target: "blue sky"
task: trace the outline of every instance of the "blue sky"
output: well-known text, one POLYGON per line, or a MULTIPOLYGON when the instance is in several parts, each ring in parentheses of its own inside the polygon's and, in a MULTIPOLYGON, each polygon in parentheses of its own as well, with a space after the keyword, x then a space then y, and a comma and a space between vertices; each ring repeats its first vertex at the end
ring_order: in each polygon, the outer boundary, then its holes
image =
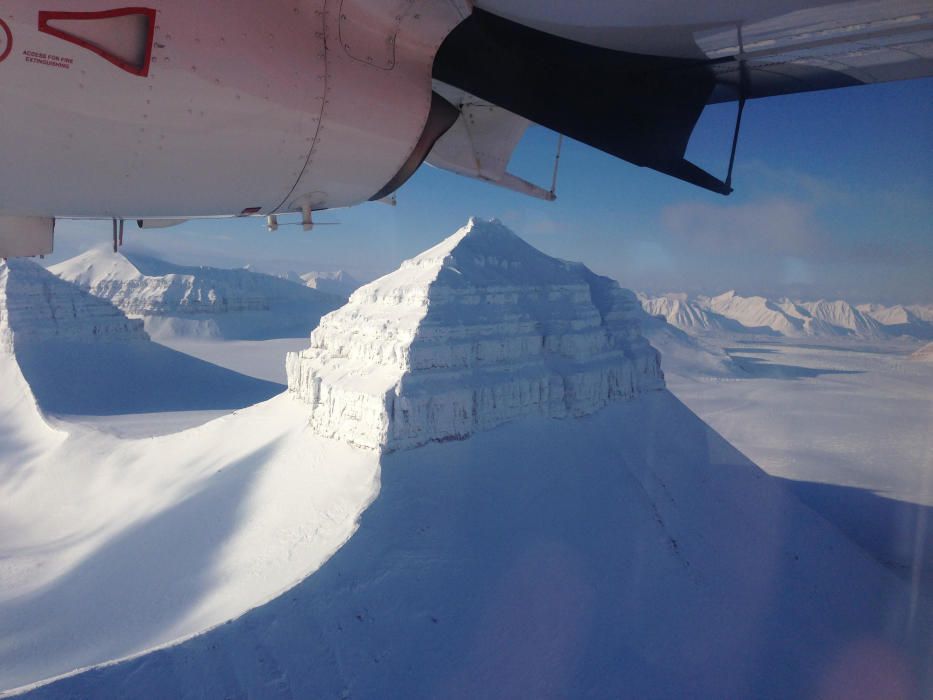
MULTIPOLYGON (((757 100, 746 105, 731 197, 723 198, 608 156, 576 142, 564 141, 556 202, 542 202, 425 166, 398 192, 398 207, 370 204, 318 214, 317 220, 341 222, 306 233, 293 226, 268 235, 260 219, 192 222, 172 229, 128 232, 128 249, 142 249, 177 262, 226 266, 250 265, 271 272, 345 269, 366 280, 382 274, 458 229, 470 215, 500 218, 528 241, 550 254, 581 261, 630 288, 652 292, 677 291, 715 293, 734 288, 744 293, 844 298, 854 301, 933 302, 933 80, 927 79, 757 100)), ((725 174, 736 105, 717 105, 706 110, 691 142, 688 157, 716 173, 725 174)), ((544 128, 532 127, 514 156, 510 169, 526 178, 549 186, 557 136, 544 128)), ((56 261, 108 240, 111 231, 107 222, 62 222, 57 233, 56 261)))

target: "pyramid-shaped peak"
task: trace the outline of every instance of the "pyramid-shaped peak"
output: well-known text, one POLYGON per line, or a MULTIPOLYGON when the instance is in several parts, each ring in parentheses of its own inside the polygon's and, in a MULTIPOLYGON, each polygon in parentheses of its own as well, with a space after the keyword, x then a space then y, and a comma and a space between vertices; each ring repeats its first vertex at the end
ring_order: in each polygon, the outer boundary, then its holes
POLYGON ((431 281, 438 286, 464 287, 474 284, 507 286, 570 283, 574 280, 579 281, 579 271, 564 261, 549 256, 535 248, 512 231, 499 220, 471 217, 466 225, 442 242, 403 264, 401 269, 416 267, 437 269, 431 281))
POLYGON ((642 313, 635 296, 610 279, 597 276, 582 264, 562 261, 538 251, 499 222, 473 219, 456 233, 384 277, 356 291, 345 306, 324 318, 311 336, 311 347, 299 354, 290 354, 287 363, 290 390, 311 405, 311 427, 321 435, 376 449, 403 449, 434 441, 460 438, 517 418, 536 416, 559 418, 590 414, 613 400, 626 398, 664 386, 657 354, 640 334, 638 323, 642 313))
POLYGON ((76 284, 84 288, 92 287, 104 281, 127 281, 136 279, 142 276, 138 269, 129 258, 120 253, 115 253, 108 249, 98 248, 93 248, 49 268, 51 272, 61 278, 76 284))
POLYGON ((484 240, 492 244, 503 241, 524 241, 500 220, 496 218, 486 219, 479 217, 471 216, 465 226, 466 232, 465 238, 469 238, 475 240, 484 240))

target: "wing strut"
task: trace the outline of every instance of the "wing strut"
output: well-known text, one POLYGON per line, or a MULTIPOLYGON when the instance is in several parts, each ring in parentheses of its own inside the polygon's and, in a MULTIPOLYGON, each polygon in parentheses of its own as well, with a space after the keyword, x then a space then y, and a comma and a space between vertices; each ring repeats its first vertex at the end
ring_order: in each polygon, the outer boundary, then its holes
POLYGON ((551 186, 550 192, 551 200, 556 199, 556 189, 560 156, 563 137, 563 134, 558 134, 558 138, 551 186))
POLYGON ((740 130, 741 120, 746 100, 744 94, 739 98, 738 109, 732 143, 727 175, 724 182, 726 187, 731 191, 732 187, 732 176, 738 141, 740 130))

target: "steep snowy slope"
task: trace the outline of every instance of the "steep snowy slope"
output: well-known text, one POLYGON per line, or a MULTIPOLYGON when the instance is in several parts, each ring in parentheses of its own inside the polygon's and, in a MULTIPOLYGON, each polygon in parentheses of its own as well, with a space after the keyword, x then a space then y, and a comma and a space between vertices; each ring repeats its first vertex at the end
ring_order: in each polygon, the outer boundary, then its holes
POLYGON ((674 698, 911 697, 908 688, 929 689, 922 676, 930 642, 927 612, 922 604, 911 613, 910 590, 728 445, 667 392, 653 392, 576 420, 524 419, 460 441, 393 453, 381 459, 381 495, 363 515, 358 532, 323 568, 287 594, 229 624, 180 645, 44 687, 26 697, 187 697, 517 698, 522 697, 674 698))
POLYGON ((129 320, 118 308, 62 280, 29 260, 13 260, 0 264, 0 343, 6 347, 31 385, 31 391, 44 411, 59 414, 90 414, 101 415, 199 409, 234 409, 264 400, 281 391, 282 386, 237 374, 176 352, 151 342, 140 320, 129 320))
POLYGON ((101 250, 91 250, 49 269, 63 279, 74 283, 98 297, 110 301, 130 316, 144 318, 149 333, 156 337, 174 335, 239 339, 252 339, 306 335, 317 323, 320 316, 340 306, 343 301, 340 297, 291 283, 282 279, 244 269, 231 270, 205 267, 185 267, 137 255, 126 256, 101 250))
POLYGON ((377 460, 344 447, 315 439, 306 431, 307 406, 285 395, 180 434, 125 441, 64 420, 48 425, 42 410, 65 414, 187 411, 241 407, 282 392, 282 385, 258 381, 175 352, 149 341, 139 321, 130 321, 117 308, 65 282, 31 262, 14 259, 0 269, 0 415, 0 691, 143 650, 200 632, 271 598, 315 569, 353 532, 356 517, 376 491, 377 460))
POLYGON ((561 417, 589 414, 615 399, 629 398, 664 386, 657 354, 639 332, 640 307, 634 295, 607 278, 596 276, 583 265, 556 260, 534 249, 500 223, 475 219, 440 244, 401 265, 400 269, 356 291, 345 307, 325 317, 311 336, 311 348, 288 357, 289 389, 311 404, 311 427, 322 436, 342 438, 360 446, 390 450, 410 447, 434 440, 457 439, 528 414, 561 417))
MULTIPOLYGON (((8 377, 15 376, 15 364, 0 362, 0 503, 0 691, 139 652, 201 632, 272 598, 317 568, 354 532, 356 518, 378 490, 377 460, 335 443, 314 439, 306 429, 307 407, 286 395, 178 434, 137 440, 123 440, 68 424, 68 434, 33 425, 20 406, 10 406, 8 377)), ((132 697, 156 697, 137 687, 132 697)))

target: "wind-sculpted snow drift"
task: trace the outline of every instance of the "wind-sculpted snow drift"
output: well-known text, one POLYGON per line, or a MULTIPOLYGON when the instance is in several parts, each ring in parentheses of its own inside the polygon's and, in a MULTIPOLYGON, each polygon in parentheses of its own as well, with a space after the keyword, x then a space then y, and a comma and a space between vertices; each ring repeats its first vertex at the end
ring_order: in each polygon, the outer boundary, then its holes
POLYGON ((311 405, 310 423, 315 432, 360 446, 388 451, 414 447, 431 441, 456 440, 520 417, 537 416, 559 418, 589 414, 616 400, 664 387, 658 354, 639 332, 640 307, 634 294, 579 264, 554 259, 534 249, 500 223, 474 219, 443 242, 403 264, 399 270, 357 290, 343 308, 323 318, 311 337, 311 348, 288 356, 289 389, 311 405))

